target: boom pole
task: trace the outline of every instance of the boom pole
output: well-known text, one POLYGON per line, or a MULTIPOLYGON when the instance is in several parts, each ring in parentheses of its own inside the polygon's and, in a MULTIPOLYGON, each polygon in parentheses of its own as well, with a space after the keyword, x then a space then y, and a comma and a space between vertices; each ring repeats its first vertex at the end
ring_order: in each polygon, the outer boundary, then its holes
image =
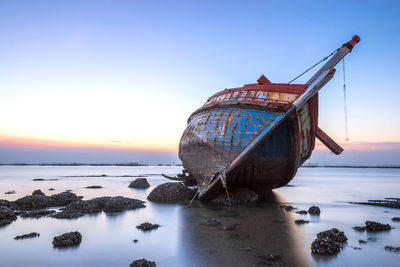
POLYGON ((342 45, 342 46, 328 61, 328 62, 323 65, 306 83, 308 85, 315 81, 323 72, 329 69, 333 69, 347 54, 351 52, 355 45, 357 43, 360 41, 360 37, 358 35, 354 35, 350 41, 342 45))

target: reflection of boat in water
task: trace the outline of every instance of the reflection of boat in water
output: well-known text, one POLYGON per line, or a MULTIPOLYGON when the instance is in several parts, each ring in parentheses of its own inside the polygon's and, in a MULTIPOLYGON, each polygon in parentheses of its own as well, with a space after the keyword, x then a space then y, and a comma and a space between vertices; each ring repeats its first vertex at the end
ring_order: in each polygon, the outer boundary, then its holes
POLYGON ((228 209, 209 203, 194 203, 190 208, 180 209, 179 215, 181 224, 179 226, 180 232, 179 236, 180 244, 176 258, 182 266, 273 266, 312 266, 309 249, 309 245, 302 229, 293 222, 295 215, 290 212, 286 212, 280 205, 288 202, 278 192, 272 192, 266 201, 233 206, 228 209), (278 259, 263 259, 272 253, 278 255, 278 259), (207 224, 211 220, 213 224, 207 224))
POLYGON ((337 155, 344 150, 324 133, 318 126, 318 92, 333 76, 335 71, 334 66, 350 52, 356 43, 360 40, 358 36, 354 36, 350 41, 337 50, 325 65, 311 77, 306 84, 287 84, 271 83, 265 76, 261 76, 255 84, 247 84, 242 87, 224 90, 210 97, 205 104, 190 116, 187 127, 182 136, 179 147, 179 156, 186 171, 197 180, 199 193, 199 197, 204 199, 211 197, 223 187, 230 189, 241 187, 246 187, 260 194, 264 194, 272 189, 286 185, 294 176, 301 165, 310 157, 314 147, 316 137, 337 155))

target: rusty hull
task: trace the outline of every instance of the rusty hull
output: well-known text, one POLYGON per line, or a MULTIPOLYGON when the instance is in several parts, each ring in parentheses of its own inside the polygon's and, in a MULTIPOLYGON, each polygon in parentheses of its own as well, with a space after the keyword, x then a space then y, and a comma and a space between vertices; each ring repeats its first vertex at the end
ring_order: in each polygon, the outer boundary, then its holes
MULTIPOLYGON (((200 194, 205 191, 218 173, 237 157, 262 131, 272 123, 277 116, 286 112, 294 101, 305 91, 306 85, 273 84, 261 78, 258 84, 249 84, 239 88, 227 89, 210 97, 204 105, 190 116, 187 127, 182 136, 179 147, 179 155, 184 167, 197 181, 200 194)), ((318 105, 317 98, 313 98, 309 104, 298 110, 297 114, 290 117, 253 151, 249 157, 230 173, 226 180, 229 189, 240 187, 247 187, 260 194, 266 193, 273 189, 287 184, 295 175, 298 167, 309 157, 314 146, 315 134, 318 105)))

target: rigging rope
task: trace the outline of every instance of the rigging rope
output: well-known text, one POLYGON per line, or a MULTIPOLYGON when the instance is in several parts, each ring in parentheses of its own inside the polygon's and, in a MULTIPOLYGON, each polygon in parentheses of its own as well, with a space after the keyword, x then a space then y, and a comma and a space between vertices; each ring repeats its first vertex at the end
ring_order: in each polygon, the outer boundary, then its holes
POLYGON ((343 57, 343 86, 344 100, 344 104, 345 122, 345 135, 346 141, 349 141, 348 132, 348 123, 347 106, 347 102, 346 89, 346 85, 345 68, 345 62, 343 57))
POLYGON ((327 56, 325 57, 321 60, 315 64, 299 75, 297 76, 289 82, 287 83, 289 84, 291 83, 309 71, 321 63, 326 60, 330 57, 334 55, 340 48, 339 48, 335 50, 327 56))

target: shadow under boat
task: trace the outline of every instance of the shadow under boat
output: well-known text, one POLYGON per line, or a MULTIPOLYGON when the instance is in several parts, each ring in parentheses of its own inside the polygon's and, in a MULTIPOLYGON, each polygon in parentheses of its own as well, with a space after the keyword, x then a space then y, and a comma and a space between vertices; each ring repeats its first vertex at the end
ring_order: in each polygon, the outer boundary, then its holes
POLYGON ((270 263, 274 266, 311 266, 309 250, 304 249, 305 244, 301 230, 295 225, 293 215, 280 207, 285 202, 279 194, 272 192, 268 199, 262 202, 239 205, 230 207, 214 205, 209 203, 195 203, 190 207, 181 209, 180 220, 179 255, 177 255, 183 266, 256 266, 270 263), (218 225, 207 225, 206 221, 212 219, 221 223, 218 225))

